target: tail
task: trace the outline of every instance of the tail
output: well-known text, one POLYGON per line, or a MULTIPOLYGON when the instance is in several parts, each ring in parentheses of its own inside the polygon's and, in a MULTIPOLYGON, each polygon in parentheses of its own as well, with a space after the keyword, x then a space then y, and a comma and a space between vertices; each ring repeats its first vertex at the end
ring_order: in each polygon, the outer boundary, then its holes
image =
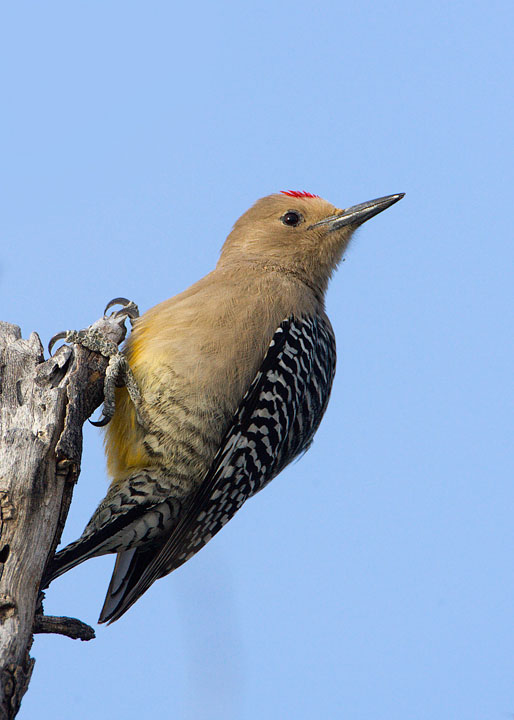
POLYGON ((136 586, 143 572, 156 554, 156 546, 148 548, 141 547, 123 551, 118 553, 113 572, 99 619, 99 623, 111 623, 120 618, 136 601, 141 595, 137 594, 128 600, 130 591, 136 586))
POLYGON ((42 580, 41 587, 42 590, 46 589, 56 578, 93 556, 99 554, 95 552, 96 546, 89 547, 90 543, 83 543, 80 539, 72 543, 56 554, 52 560, 47 566, 42 580))
POLYGON ((41 585, 41 589, 47 588, 53 580, 85 561, 93 557, 117 552, 118 548, 115 542, 115 535, 124 529, 140 516, 141 508, 135 507, 96 531, 90 529, 91 520, 81 537, 57 553, 47 567, 41 585))
POLYGON ((178 514, 181 500, 169 497, 169 489, 158 474, 145 468, 136 472, 120 484, 112 484, 107 494, 96 510, 80 538, 57 553, 47 568, 43 580, 42 589, 46 588, 53 580, 72 568, 92 557, 112 553, 116 553, 149 543, 173 525, 178 514))

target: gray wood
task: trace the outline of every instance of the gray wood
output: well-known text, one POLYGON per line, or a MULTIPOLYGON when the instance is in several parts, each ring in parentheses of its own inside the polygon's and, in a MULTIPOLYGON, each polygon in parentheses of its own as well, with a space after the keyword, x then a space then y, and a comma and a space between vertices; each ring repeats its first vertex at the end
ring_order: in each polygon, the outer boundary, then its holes
MULTIPOLYGON (((82 450, 82 424, 103 401, 103 381, 109 359, 80 346, 62 347, 46 362, 38 334, 32 333, 28 339, 22 339, 18 326, 0 322, 0 720, 11 720, 17 713, 23 696, 27 689, 35 662, 29 655, 34 632, 55 632, 82 639, 94 638, 94 630, 75 619, 43 617, 42 594, 39 589, 43 572, 59 541, 66 520, 74 486, 79 474, 82 450)), ((98 321, 93 325, 117 345, 125 338, 124 318, 111 316, 98 321)))

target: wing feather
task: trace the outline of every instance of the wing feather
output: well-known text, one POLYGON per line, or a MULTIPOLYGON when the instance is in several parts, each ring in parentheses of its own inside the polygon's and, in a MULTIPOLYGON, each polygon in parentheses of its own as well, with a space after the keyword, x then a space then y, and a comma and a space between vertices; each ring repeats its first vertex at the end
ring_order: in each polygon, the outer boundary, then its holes
POLYGON ((292 460, 309 446, 327 404, 335 369, 335 343, 330 325, 321 318, 296 319, 292 317, 285 320, 276 331, 260 369, 240 405, 203 482, 183 508, 178 522, 165 542, 155 550, 138 548, 130 559, 128 574, 126 564, 120 560, 119 569, 124 571, 124 579, 115 580, 117 562, 111 585, 117 591, 107 595, 100 621, 115 621, 157 580, 180 566, 202 548, 231 518, 248 498, 260 490, 292 460))

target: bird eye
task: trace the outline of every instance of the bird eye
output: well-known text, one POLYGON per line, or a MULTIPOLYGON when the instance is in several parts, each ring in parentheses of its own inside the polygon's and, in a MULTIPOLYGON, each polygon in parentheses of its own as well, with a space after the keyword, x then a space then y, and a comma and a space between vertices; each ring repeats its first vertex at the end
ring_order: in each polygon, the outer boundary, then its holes
POLYGON ((303 219, 302 215, 295 211, 289 211, 281 217, 281 220, 285 225, 293 227, 297 226, 303 219))

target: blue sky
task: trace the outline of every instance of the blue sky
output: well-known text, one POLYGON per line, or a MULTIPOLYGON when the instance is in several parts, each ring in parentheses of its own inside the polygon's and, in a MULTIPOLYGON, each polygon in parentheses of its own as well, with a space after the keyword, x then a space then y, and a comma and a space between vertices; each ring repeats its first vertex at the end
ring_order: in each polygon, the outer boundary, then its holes
MULTIPOLYGON (((259 197, 283 189, 306 189, 342 207, 387 194, 405 191, 405 199, 361 228, 331 285, 326 303, 338 339, 338 369, 330 406, 311 450, 250 502, 198 556, 152 588, 117 624, 97 627, 97 640, 85 644, 54 636, 35 637, 35 670, 20 719, 171 717, 184 720, 341 717, 353 720, 502 720, 514 713, 514 625, 512 409, 512 90, 512 3, 508 2, 287 2, 236 3, 92 2, 15 3, 3 8, 1 30, 2 113, 0 319, 20 324, 25 335, 36 329, 45 341, 60 329, 85 327, 100 315, 106 302, 119 294, 134 299, 143 310, 185 288, 214 267, 220 246, 236 218, 259 197)), ((46 611, 96 622, 110 575, 111 557, 88 562, 55 582, 48 593, 46 611)), ((100 431, 87 427, 82 471, 63 540, 76 539, 107 487, 100 431)))

